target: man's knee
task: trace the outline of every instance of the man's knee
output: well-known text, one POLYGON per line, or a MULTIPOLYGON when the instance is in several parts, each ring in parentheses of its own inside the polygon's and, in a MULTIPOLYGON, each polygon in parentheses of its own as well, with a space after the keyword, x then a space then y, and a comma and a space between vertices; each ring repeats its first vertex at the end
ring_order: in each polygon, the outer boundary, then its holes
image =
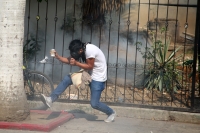
POLYGON ((99 102, 95 102, 91 101, 90 103, 92 108, 97 109, 98 109, 99 105, 99 102))
POLYGON ((65 81, 71 80, 71 79, 70 75, 66 75, 63 80, 67 80, 65 81))
POLYGON ((62 82, 65 83, 71 83, 72 82, 71 79, 70 75, 66 75, 68 76, 65 76, 62 82))

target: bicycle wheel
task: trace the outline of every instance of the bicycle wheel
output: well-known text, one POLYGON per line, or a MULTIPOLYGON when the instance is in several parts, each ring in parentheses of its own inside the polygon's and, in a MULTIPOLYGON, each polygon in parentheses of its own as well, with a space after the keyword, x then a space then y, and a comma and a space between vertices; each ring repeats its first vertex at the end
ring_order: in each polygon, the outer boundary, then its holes
POLYGON ((41 94, 43 94, 47 96, 49 96, 54 89, 53 83, 51 79, 48 76, 41 72, 37 71, 30 70, 29 72, 28 70, 28 75, 24 80, 24 85, 25 91, 29 99, 30 98, 34 98, 32 97, 37 98, 37 97, 39 98, 41 94), (31 89, 32 87, 32 91, 31 89))

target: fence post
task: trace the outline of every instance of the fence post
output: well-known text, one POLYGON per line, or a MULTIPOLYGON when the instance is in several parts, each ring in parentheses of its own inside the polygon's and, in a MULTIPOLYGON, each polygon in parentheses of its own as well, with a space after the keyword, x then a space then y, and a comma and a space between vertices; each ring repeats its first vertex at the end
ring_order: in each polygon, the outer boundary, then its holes
POLYGON ((192 80, 192 84, 191 99, 191 108, 194 109, 195 92, 195 88, 196 72, 197 56, 198 51, 199 52, 199 48, 200 46, 198 44, 199 38, 200 32, 199 34, 200 30, 199 28, 200 28, 199 24, 200 22, 200 3, 198 0, 197 2, 197 7, 196 20, 195 35, 194 49, 193 62, 193 69, 192 80), (198 47, 198 50, 197 49, 198 47))

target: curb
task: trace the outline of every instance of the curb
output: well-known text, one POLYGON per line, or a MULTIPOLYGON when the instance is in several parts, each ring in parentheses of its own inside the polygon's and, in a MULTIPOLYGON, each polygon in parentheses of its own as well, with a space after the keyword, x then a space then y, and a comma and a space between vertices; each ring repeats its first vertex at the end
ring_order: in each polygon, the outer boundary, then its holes
POLYGON ((27 121, 25 122, 19 123, 21 122, 1 122, 0 120, 0 129, 8 129, 23 130, 38 131, 49 132, 59 126, 68 121, 69 121, 69 120, 74 118, 74 115, 67 112, 55 112, 51 111, 37 110, 30 110, 30 113, 34 114, 33 113, 42 115, 46 116, 44 115, 49 115, 49 116, 54 113, 60 114, 59 115, 56 119, 48 122, 45 123, 47 124, 42 124, 38 121, 40 123, 35 124, 30 122, 31 120, 28 122, 27 121))
MULTIPOLYGON (((168 121, 184 122, 187 123, 200 124, 200 113, 193 113, 185 112, 171 111, 165 110, 151 109, 143 108, 129 107, 111 106, 109 106, 117 112, 117 116, 122 117, 134 118, 151 120, 168 121)), ((105 114, 101 112, 94 109, 88 104, 70 103, 65 103, 55 102, 50 110, 49 108, 48 110, 57 111, 63 110, 72 113, 85 113, 97 115, 101 114, 105 114)), ((44 106, 42 102, 38 101, 28 101, 30 109, 31 108, 36 108, 44 106)))

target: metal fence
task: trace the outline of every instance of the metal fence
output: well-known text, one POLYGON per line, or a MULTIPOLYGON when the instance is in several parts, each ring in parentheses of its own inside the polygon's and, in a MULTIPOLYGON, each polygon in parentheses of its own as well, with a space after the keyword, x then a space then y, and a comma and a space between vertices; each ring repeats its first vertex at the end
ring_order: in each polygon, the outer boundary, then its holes
MULTIPOLYGON (((177 0, 128 0, 121 6, 116 6, 113 10, 109 10, 96 18, 90 14, 85 16, 85 12, 84 8, 91 9, 83 6, 87 0, 44 0, 40 2, 36 0, 27 0, 25 24, 25 39, 29 40, 29 44, 33 44, 38 51, 33 58, 29 60, 29 68, 36 69, 45 73, 51 77, 54 82, 56 87, 63 77, 69 73, 79 70, 79 68, 70 66, 62 63, 48 56, 50 48, 55 48, 60 55, 65 56, 69 56, 68 45, 71 40, 77 38, 83 41, 91 42, 99 47, 104 53, 107 59, 108 69, 108 79, 106 83, 106 87, 102 95, 101 100, 113 105, 128 106, 134 106, 172 110, 199 112, 200 102, 199 76, 198 69, 199 59, 198 54, 199 20, 199 0, 187 0, 183 1, 177 0), (43 64, 38 62, 47 56, 47 63, 43 64), (170 52, 172 55, 169 62, 165 61, 170 56, 170 52), (164 64, 160 64, 165 54, 164 64), (163 53, 166 47, 167 52, 163 53), (180 47, 179 51, 175 51, 180 47)), ((85 90, 77 90, 74 86, 70 86, 59 98, 60 101, 77 102, 88 103, 90 99, 90 92, 89 88, 85 90)))

